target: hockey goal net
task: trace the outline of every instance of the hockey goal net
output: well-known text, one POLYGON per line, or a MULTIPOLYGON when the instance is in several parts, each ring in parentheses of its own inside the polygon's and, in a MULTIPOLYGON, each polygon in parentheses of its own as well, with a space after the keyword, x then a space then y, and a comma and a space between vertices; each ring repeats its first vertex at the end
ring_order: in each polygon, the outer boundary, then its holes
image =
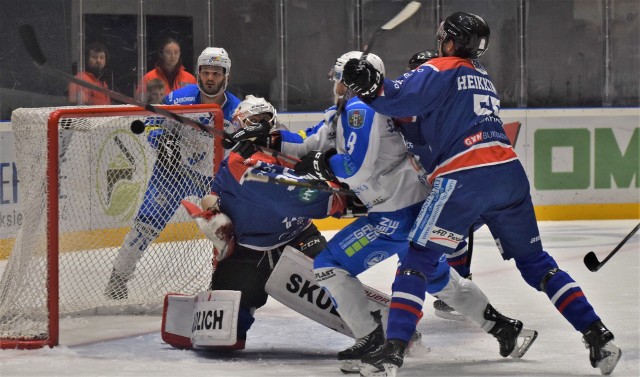
MULTIPOLYGON (((225 154, 219 137, 163 118, 133 106, 16 109, 10 118, 14 132, 20 203, 22 207, 23 220, 0 282, 0 348, 35 348, 58 345, 60 316, 67 314, 113 314, 129 307, 141 312, 161 303, 166 292, 177 292, 194 294, 207 288, 211 275, 211 245, 201 235, 182 207, 151 215, 166 218, 167 225, 158 230, 156 239, 146 248, 127 283, 127 294, 115 299, 104 294, 116 257, 144 202, 152 200, 162 208, 163 192, 190 192, 185 199, 200 203, 194 191, 180 185, 199 183, 203 193, 210 186, 205 176, 211 177, 225 154), (140 134, 131 133, 132 122, 137 120, 156 125, 169 126, 179 147, 183 167, 174 171, 169 179, 156 180, 152 185, 156 196, 144 197, 159 153, 150 141, 150 127, 140 134)), ((160 106, 166 109, 211 125, 219 130, 223 129, 223 114, 218 105, 194 105, 190 106, 160 106)))

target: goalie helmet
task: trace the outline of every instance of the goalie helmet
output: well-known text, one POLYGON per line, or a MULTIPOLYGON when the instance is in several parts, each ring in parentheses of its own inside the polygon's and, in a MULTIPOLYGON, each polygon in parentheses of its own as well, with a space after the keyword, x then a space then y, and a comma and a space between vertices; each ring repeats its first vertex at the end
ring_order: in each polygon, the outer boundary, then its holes
MULTIPOLYGON (((352 59, 359 59, 362 55, 362 51, 350 51, 337 58, 335 63, 333 67, 329 73, 329 79, 336 82, 340 82, 342 78, 343 69, 346 62, 352 59)), ((385 71, 384 64, 380 58, 376 54, 368 53, 366 60, 372 64, 374 68, 379 71, 385 76, 385 71)))
POLYGON ((454 41, 455 47, 454 55, 463 58, 477 59, 488 49, 490 30, 486 22, 481 17, 474 14, 462 12, 455 12, 444 20, 440 25, 437 32, 437 36, 438 50, 441 51, 441 45, 450 40, 454 41))
POLYGON ((269 116, 267 119, 271 125, 271 132, 276 128, 277 118, 277 113, 274 107, 262 97, 256 97, 252 95, 247 95, 243 101, 239 104, 234 113, 232 121, 235 131, 250 125, 255 125, 259 123, 250 118, 255 115, 268 114, 269 116))

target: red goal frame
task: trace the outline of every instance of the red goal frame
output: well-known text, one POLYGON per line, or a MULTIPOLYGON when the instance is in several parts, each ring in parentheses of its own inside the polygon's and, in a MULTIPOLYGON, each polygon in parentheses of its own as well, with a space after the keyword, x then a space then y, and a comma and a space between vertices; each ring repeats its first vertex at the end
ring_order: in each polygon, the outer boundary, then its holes
MULTIPOLYGON (((59 344, 59 230, 58 226, 59 210, 59 176, 50 172, 59 172, 59 153, 58 126, 61 119, 68 118, 81 118, 115 116, 144 116, 157 114, 136 106, 126 107, 119 106, 115 107, 104 106, 106 107, 82 107, 75 108, 69 107, 56 109, 50 113, 47 124, 47 155, 50 165, 47 176, 48 192, 47 196, 48 204, 46 237, 47 243, 47 282, 48 334, 47 339, 26 339, 22 338, 10 339, 0 339, 0 349, 38 349, 46 346, 53 347, 59 344)), ((199 112, 210 112, 214 114, 214 128, 222 132, 224 128, 224 115, 219 104, 200 104, 198 105, 156 105, 159 108, 179 114, 199 112)), ((214 135, 214 150, 223 152, 222 138, 218 135, 214 135)), ((217 168, 224 157, 224 152, 214 154, 214 167, 217 168)))

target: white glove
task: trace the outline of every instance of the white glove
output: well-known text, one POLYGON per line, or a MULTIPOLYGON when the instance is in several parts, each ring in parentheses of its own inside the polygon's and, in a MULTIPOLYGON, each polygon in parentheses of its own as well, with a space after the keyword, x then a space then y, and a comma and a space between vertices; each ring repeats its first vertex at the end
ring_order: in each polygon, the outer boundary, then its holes
POLYGON ((218 196, 213 193, 202 197, 201 204, 204 210, 198 205, 183 199, 181 202, 189 214, 195 221, 198 226, 205 236, 213 243, 214 249, 214 253, 213 260, 214 266, 220 261, 228 257, 233 253, 235 242, 233 232, 233 225, 229 217, 220 211, 218 196))

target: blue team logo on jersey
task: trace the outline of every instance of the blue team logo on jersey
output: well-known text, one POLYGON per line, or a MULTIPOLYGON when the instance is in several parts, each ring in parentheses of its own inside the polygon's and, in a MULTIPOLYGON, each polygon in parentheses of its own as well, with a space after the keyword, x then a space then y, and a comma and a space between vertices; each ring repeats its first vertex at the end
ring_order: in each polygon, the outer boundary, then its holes
POLYGON ((355 128, 359 128, 363 126, 364 125, 364 121, 366 114, 366 110, 362 109, 355 109, 353 110, 349 110, 348 113, 348 123, 350 127, 355 128))
POLYGON ((379 263, 383 261, 389 257, 389 253, 382 251, 375 251, 366 257, 364 263, 364 267, 368 269, 379 263))

